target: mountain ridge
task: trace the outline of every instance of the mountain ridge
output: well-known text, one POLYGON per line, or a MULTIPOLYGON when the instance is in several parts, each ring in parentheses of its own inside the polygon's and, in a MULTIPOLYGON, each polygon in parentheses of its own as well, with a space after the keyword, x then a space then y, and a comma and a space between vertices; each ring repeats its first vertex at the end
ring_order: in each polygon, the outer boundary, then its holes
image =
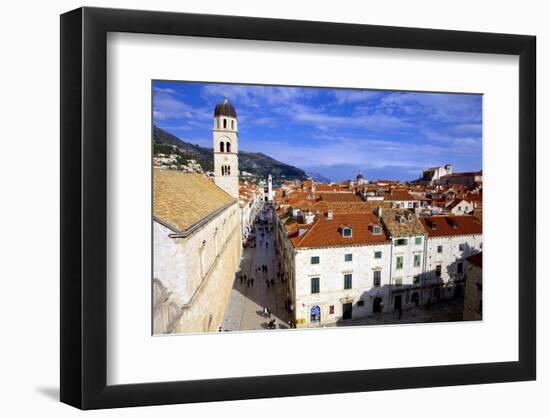
MULTIPOLYGON (((307 178, 307 174, 303 170, 276 160, 262 152, 255 152, 239 151, 239 170, 250 174, 258 179, 265 179, 270 173, 275 181, 298 179, 302 180, 307 178)), ((213 149, 191 144, 155 125, 153 131, 153 141, 155 145, 169 145, 177 147, 184 156, 189 159, 195 159, 205 171, 213 171, 213 149)))

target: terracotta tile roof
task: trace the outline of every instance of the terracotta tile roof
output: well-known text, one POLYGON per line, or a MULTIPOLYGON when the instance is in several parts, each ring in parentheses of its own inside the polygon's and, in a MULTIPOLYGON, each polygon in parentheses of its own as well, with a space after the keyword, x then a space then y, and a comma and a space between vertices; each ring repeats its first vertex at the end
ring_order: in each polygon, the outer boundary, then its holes
POLYGON ((466 196, 463 198, 467 201, 474 203, 482 203, 482 194, 470 194, 466 196))
POLYGON ((409 210, 403 209, 382 209, 382 219, 390 235, 395 236, 406 236, 424 234, 425 231, 417 216, 409 210), (399 220, 404 216, 404 224, 399 220))
POLYGON ((450 201, 452 202, 446 204, 445 208, 451 210, 461 203, 463 201, 469 202, 465 199, 457 198, 454 199, 450 201))
POLYGON ((317 192, 332 191, 336 191, 338 187, 333 185, 327 184, 316 184, 315 188, 317 192))
POLYGON ((417 199, 407 191, 405 190, 392 190, 388 193, 383 194, 384 198, 384 200, 391 201, 413 201, 417 199))
POLYGON ((482 252, 475 254, 470 256, 466 258, 468 262, 482 268, 482 252))
POLYGON ((482 234, 482 225, 476 217, 472 216, 461 216, 447 215, 445 216, 430 216, 421 218, 420 220, 429 237, 436 237, 460 235, 467 235, 482 234), (433 225, 435 225, 435 230, 433 226, 433 225))
POLYGON ((291 241, 296 248, 316 248, 330 246, 339 246, 362 245, 380 244, 389 242, 389 239, 377 217, 371 212, 369 213, 362 213, 334 214, 332 219, 327 219, 326 215, 321 215, 313 224, 309 230, 301 236, 291 237, 291 241), (352 237, 343 237, 341 230, 343 224, 352 228, 352 237), (373 234, 372 229, 373 224, 381 227, 382 233, 378 235, 373 234))
POLYGON ((361 202, 364 200, 359 196, 353 193, 331 192, 318 193, 318 197, 321 201, 330 202, 361 202))
POLYGON ((193 225, 227 205, 235 201, 232 197, 203 175, 192 173, 185 173, 173 170, 153 169, 153 206, 154 218, 165 224, 177 232, 183 232, 193 225))

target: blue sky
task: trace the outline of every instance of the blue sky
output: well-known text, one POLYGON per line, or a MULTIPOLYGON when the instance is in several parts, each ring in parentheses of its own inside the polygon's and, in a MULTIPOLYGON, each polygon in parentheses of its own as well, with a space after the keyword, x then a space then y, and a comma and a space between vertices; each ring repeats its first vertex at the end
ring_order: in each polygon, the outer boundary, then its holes
POLYGON ((226 96, 236 109, 239 120, 239 150, 261 152, 283 162, 310 172, 317 172, 335 181, 355 177, 360 170, 368 180, 385 179, 411 180, 418 178, 424 168, 452 163, 455 172, 478 170, 482 168, 482 96, 478 95, 293 87, 155 81, 153 87, 153 117, 155 125, 190 143, 212 148, 213 107, 226 96))

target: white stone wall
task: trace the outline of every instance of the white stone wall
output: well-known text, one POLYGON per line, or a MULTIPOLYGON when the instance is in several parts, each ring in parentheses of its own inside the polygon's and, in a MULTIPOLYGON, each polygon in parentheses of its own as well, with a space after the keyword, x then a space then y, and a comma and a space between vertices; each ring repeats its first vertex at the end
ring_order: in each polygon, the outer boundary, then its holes
POLYGON ((467 214, 473 211, 475 209, 474 208, 473 204, 465 200, 462 200, 462 201, 450 210, 452 214, 458 215, 462 215, 467 214))
POLYGON ((387 306, 387 299, 389 280, 390 244, 382 244, 314 249, 296 249, 295 263, 296 322, 299 327, 317 325, 310 322, 310 311, 312 306, 318 305, 321 309, 321 325, 338 322, 342 319, 343 308, 341 304, 349 302, 353 303, 352 318, 364 317, 373 314, 373 304, 375 297, 381 296, 387 306), (311 280, 317 276, 320 280, 320 293, 311 295, 311 280), (373 287, 374 270, 381 270, 381 282, 380 287, 373 287), (352 289, 344 289, 344 274, 352 273, 352 289), (320 264, 311 264, 312 256, 319 256, 320 264), (345 262, 345 254, 352 254, 352 261, 345 262), (378 259, 374 258, 377 251, 382 252, 382 257, 378 259), (363 300, 364 306, 356 305, 359 300, 363 300), (334 306, 334 313, 330 314, 330 306, 334 306))
POLYGON ((440 283, 448 289, 442 291, 441 296, 444 299, 454 297, 454 282, 463 284, 466 270, 466 263, 465 258, 482 250, 482 235, 477 235, 465 235, 446 237, 436 237, 428 238, 426 250, 426 264, 423 284, 427 285, 440 283), (441 264, 441 277, 436 277, 436 266, 441 264), (459 261, 463 264, 462 274, 457 272, 459 261), (442 253, 438 252, 437 247, 442 245, 442 253), (459 245, 464 244, 464 250, 460 250, 459 245))
POLYGON ((412 285, 414 277, 422 274, 424 261, 424 251, 425 235, 414 235, 412 236, 394 237, 392 241, 391 283, 393 285, 397 285, 397 280, 401 280, 401 285, 412 285), (419 266, 414 267, 414 255, 420 255, 420 262, 419 266), (397 257, 402 257, 403 261, 403 265, 402 268, 397 268, 397 257), (404 245, 397 245, 398 239, 405 239, 407 243, 404 245), (420 243, 416 244, 416 238, 420 238, 420 243))
MULTIPOLYGON (((169 237, 173 232, 158 222, 154 221, 153 278, 156 282, 155 289, 162 290, 169 298, 155 297, 155 302, 178 307, 184 311, 177 323, 170 322, 170 318, 175 318, 174 314, 167 315, 167 319, 158 316, 154 318, 155 333, 178 332, 192 332, 215 331, 221 322, 242 250, 240 228, 239 206, 235 203, 185 239, 169 237)), ((154 308, 155 314, 167 309, 155 304, 154 308)))

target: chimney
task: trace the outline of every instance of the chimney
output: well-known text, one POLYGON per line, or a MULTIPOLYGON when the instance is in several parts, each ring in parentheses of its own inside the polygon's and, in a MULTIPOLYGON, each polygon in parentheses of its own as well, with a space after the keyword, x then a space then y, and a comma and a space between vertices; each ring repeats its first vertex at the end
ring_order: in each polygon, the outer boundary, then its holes
POLYGON ((333 212, 332 210, 328 210, 327 213, 327 218, 328 220, 332 220, 333 218, 333 212))
POLYGON ((310 224, 314 222, 315 217, 314 213, 308 210, 308 211, 304 213, 304 220, 305 224, 310 224))
POLYGON ((375 210, 375 214, 379 219, 382 218, 382 208, 381 206, 377 206, 375 210))

